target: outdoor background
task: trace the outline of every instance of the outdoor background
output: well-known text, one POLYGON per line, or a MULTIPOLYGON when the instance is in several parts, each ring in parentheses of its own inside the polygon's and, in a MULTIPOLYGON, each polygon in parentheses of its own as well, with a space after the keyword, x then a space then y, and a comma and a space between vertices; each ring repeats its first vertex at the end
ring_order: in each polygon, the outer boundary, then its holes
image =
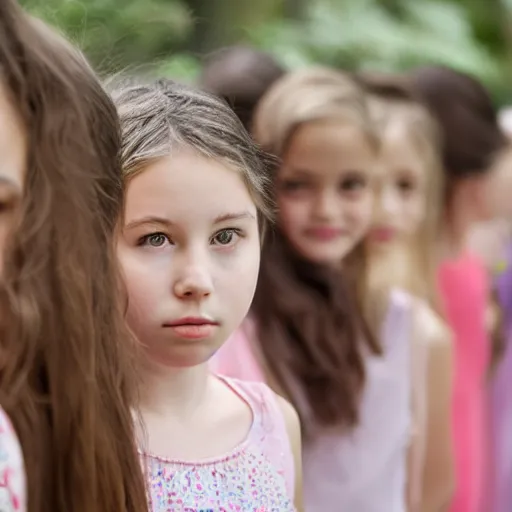
POLYGON ((322 63, 346 69, 365 69, 399 71, 427 62, 443 63, 478 76, 488 85, 500 104, 512 104, 512 0, 20 0, 26 8, 62 30, 84 50, 100 73, 107 74, 130 68, 153 68, 158 72, 173 77, 192 81, 199 71, 203 56, 229 44, 248 43, 270 51, 289 67, 298 67, 313 63, 322 63))

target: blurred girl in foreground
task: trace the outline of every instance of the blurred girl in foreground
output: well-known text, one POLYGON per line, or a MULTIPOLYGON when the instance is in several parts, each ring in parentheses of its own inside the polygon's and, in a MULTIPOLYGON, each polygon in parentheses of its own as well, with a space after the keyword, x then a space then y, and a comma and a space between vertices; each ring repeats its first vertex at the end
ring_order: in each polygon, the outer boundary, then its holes
POLYGON ((115 109, 81 54, 44 25, 25 14, 13 0, 1 0, 0 7, 0 246, 2 257, 0 403, 4 412, 0 419, 0 507, 2 511, 59 512, 146 511, 145 487, 135 445, 132 406, 136 405, 134 390, 137 380, 134 373, 135 349, 125 328, 119 299, 119 281, 113 250, 114 228, 122 203, 122 185, 118 154, 120 143, 115 109), (17 439, 23 452, 24 467, 17 439))

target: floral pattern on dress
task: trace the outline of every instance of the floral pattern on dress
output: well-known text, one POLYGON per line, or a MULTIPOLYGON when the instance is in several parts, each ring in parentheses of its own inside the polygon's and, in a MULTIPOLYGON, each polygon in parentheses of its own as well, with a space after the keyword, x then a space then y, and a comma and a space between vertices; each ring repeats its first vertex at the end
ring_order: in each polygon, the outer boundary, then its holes
POLYGON ((294 488, 294 472, 293 457, 282 415, 273 393, 263 384, 245 382, 221 377, 223 381, 250 406, 253 413, 253 424, 245 441, 228 454, 217 458, 194 462, 173 460, 142 452, 142 460, 148 483, 149 504, 151 512, 296 512, 293 502, 294 488))
POLYGON ((22 452, 13 428, 9 420, 4 411, 0 409, 0 512, 23 512, 26 510, 25 487, 25 475, 23 464, 22 452))

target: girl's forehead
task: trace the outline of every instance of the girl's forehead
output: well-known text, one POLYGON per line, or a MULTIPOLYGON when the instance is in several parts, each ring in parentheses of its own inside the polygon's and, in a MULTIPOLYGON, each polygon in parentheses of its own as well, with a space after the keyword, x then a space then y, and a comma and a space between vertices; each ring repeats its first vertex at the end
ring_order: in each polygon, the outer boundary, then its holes
POLYGON ((241 174, 221 162, 196 154, 179 152, 175 155, 163 158, 151 164, 142 172, 131 179, 126 189, 126 209, 125 216, 128 223, 133 216, 162 216, 177 219, 185 219, 189 218, 213 220, 223 215, 246 212, 256 216, 256 207, 241 174))

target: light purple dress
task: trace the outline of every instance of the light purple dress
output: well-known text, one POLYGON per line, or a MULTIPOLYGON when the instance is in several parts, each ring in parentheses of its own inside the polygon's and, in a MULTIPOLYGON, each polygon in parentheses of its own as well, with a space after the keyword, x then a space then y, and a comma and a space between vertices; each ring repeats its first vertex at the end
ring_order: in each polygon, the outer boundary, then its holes
POLYGON ((512 244, 508 249, 504 261, 505 267, 499 274, 496 281, 498 296, 504 315, 506 339, 506 347, 503 359, 497 369, 490 386, 491 425, 492 471, 490 477, 490 490, 489 503, 485 504, 484 510, 491 512, 510 512, 512 508, 512 244))
POLYGON ((369 356, 367 364, 367 382, 362 399, 359 424, 353 431, 344 434, 325 431, 317 434, 314 441, 303 448, 303 471, 306 512, 344 511, 365 512, 406 512, 406 460, 412 432, 411 393, 411 360, 412 300, 404 293, 396 291, 392 295, 389 309, 382 331, 381 340, 384 352, 381 357, 369 356))
MULTIPOLYGON (((384 354, 380 358, 369 354, 367 362, 367 383, 362 397, 360 424, 351 432, 318 431, 303 447, 303 480, 305 508, 306 512, 406 512, 406 457, 412 434, 411 389, 411 350, 413 310, 411 296, 396 289, 391 295, 390 304, 381 335, 384 354)), ((253 322, 249 319, 217 353, 212 363, 213 368, 223 374, 243 379, 264 381, 265 376, 259 364, 251 342, 255 334, 253 322)))

